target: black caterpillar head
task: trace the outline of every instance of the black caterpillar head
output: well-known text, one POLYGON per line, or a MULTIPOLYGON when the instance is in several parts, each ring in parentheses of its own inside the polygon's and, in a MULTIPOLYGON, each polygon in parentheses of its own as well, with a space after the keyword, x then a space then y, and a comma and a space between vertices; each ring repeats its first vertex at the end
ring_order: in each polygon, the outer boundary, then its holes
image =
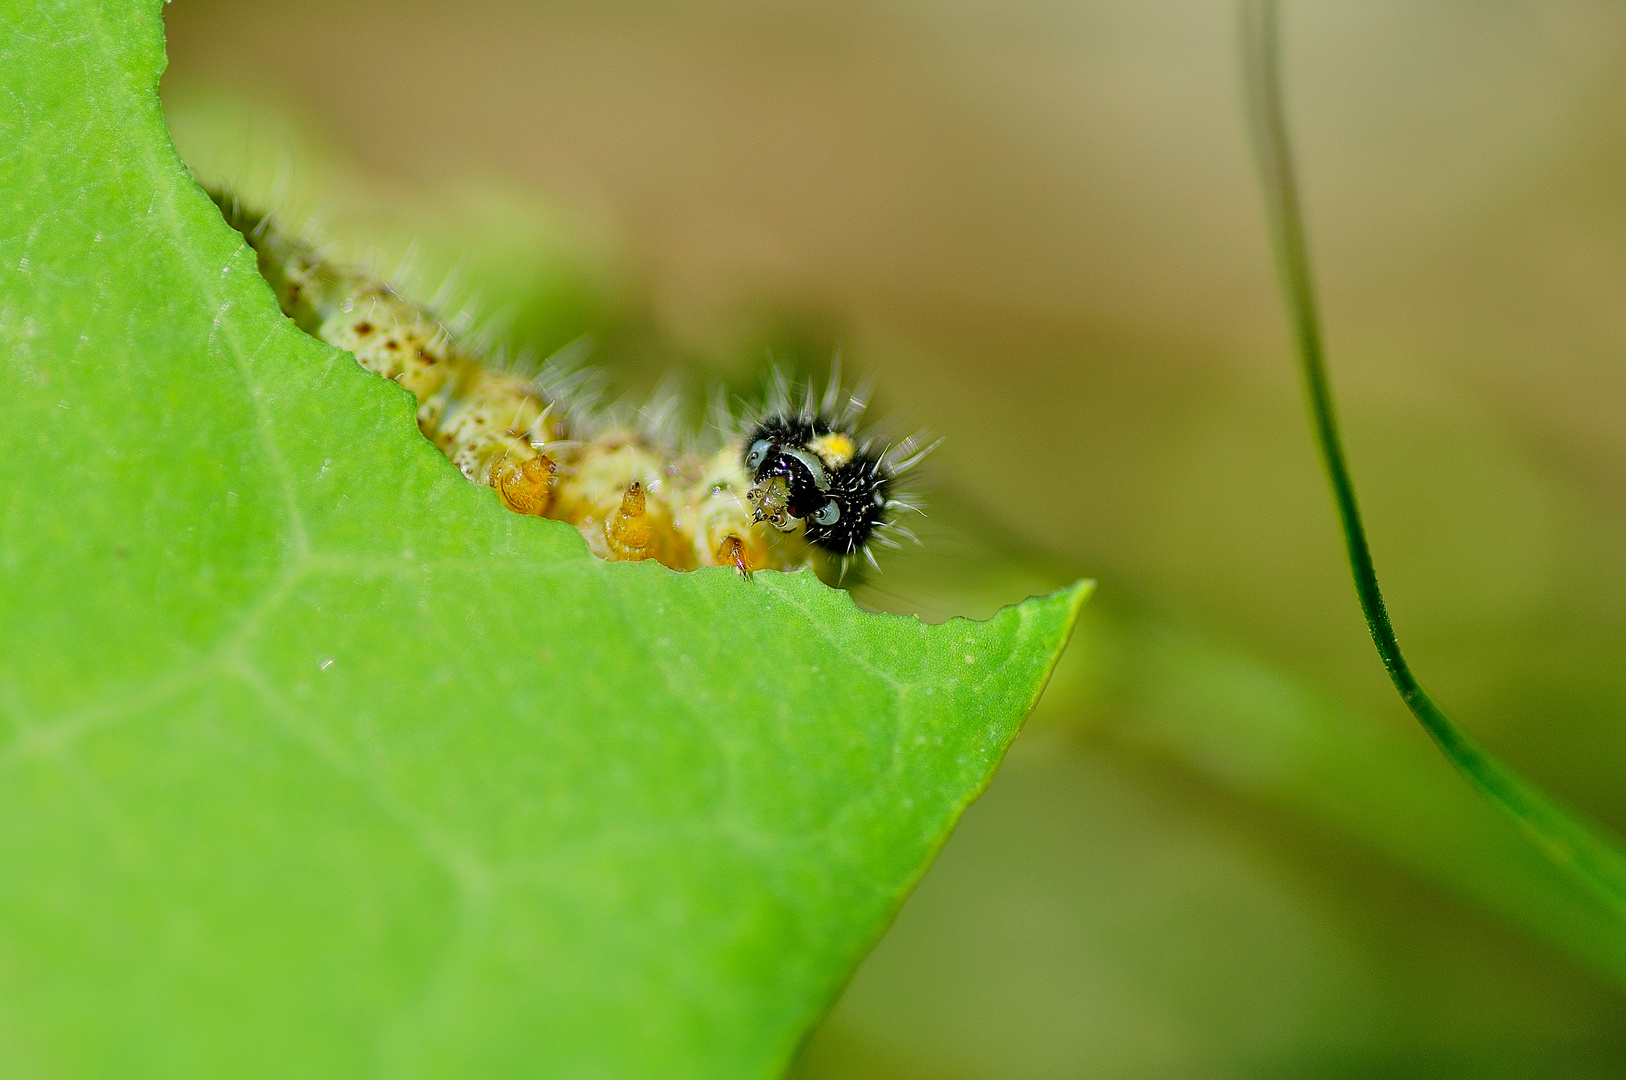
POLYGON ((804 538, 810 543, 837 556, 846 557, 862 552, 886 523, 891 501, 892 479, 880 456, 874 455, 852 432, 820 415, 779 414, 758 423, 745 440, 743 463, 757 485, 752 491, 758 517, 788 531, 798 519, 805 524, 804 538), (775 478, 783 479, 782 493, 762 494, 775 478))

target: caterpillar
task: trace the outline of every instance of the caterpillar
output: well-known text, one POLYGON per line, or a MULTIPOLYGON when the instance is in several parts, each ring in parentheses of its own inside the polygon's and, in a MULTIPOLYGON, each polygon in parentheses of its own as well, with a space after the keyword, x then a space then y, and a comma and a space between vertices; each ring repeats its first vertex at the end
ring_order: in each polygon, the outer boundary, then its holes
POLYGON ((317 247, 280 229, 269 215, 248 209, 227 192, 209 192, 229 224, 245 237, 284 314, 310 335, 353 354, 362 367, 407 389, 416 397, 418 429, 472 482, 490 486, 506 509, 574 524, 594 555, 609 561, 654 560, 676 571, 729 565, 748 578, 754 570, 811 568, 827 581, 841 582, 860 560, 879 570, 875 549, 916 537, 897 517, 922 507, 899 483, 935 445, 914 437, 885 446, 859 428, 865 394, 843 395, 838 367, 818 401, 809 386, 795 390, 777 373, 763 405, 740 413, 714 397, 709 438, 678 439, 665 408, 643 425, 612 417, 594 419, 587 408, 570 404, 573 379, 550 367, 530 376, 480 355, 481 350, 460 342, 429 310, 359 269, 324 259, 317 247))

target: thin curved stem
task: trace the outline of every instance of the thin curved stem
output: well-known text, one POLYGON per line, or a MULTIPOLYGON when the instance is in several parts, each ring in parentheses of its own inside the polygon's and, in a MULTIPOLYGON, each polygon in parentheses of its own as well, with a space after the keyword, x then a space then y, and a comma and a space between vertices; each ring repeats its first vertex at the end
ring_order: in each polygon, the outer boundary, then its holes
POLYGON ((1277 7, 1274 0, 1241 0, 1241 24, 1249 120, 1286 308, 1304 382, 1317 444, 1331 485, 1360 604, 1379 655, 1406 705, 1465 778, 1510 815, 1554 863, 1573 874, 1626 921, 1626 858, 1615 840, 1565 809, 1490 753, 1448 719, 1421 687, 1402 654, 1382 596, 1341 441, 1324 355, 1300 201, 1284 115, 1280 73, 1277 7))

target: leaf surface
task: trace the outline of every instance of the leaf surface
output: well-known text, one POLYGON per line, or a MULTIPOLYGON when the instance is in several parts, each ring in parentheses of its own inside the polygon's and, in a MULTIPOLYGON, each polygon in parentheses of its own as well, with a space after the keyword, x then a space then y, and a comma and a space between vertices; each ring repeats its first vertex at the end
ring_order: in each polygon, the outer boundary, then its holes
POLYGON ((780 1069, 988 778, 1047 677, 1088 589, 1083 584, 972 624, 869 615, 807 574, 672 573, 652 564, 601 564, 568 526, 508 514, 416 435, 409 396, 284 321, 250 257, 173 155, 156 98, 164 44, 157 0, 6 4, 0 38, 0 364, 0 990, 0 1071, 9 1076, 770 1076, 780 1069))

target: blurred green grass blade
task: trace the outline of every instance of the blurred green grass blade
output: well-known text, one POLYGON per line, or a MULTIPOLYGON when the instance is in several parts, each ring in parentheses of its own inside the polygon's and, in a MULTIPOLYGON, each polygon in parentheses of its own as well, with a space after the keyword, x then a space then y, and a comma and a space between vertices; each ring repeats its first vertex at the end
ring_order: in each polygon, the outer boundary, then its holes
POLYGON ((1301 209, 1282 104, 1276 4, 1269 0, 1243 0, 1241 7, 1248 115, 1264 185, 1266 206, 1294 342, 1298 352, 1317 440, 1333 491, 1360 602, 1379 655, 1408 708, 1467 779, 1518 822, 1529 838, 1552 860, 1608 906, 1620 920, 1626 920, 1626 859, 1615 841, 1558 804, 1514 772, 1452 723, 1424 692, 1405 660, 1387 614, 1362 524, 1351 475, 1344 458, 1324 356, 1301 209))
MULTIPOLYGON (((1117 577, 1084 615, 1033 722, 1040 728, 1075 727, 1084 739, 1104 738, 1152 752, 1240 799, 1336 833, 1364 846, 1418 878, 1626 986, 1626 924, 1589 889, 1578 889, 1573 871, 1554 863, 1504 810, 1469 787, 1420 730, 1398 729, 1238 645, 1193 628, 1190 620, 1137 593, 1133 578, 1117 577)), ((984 582, 993 580, 1036 588, 1077 575, 1076 563, 998 525, 987 512, 968 507, 950 489, 936 492, 935 516, 956 515, 979 571, 976 579, 945 592, 942 572, 933 572, 933 601, 975 605, 984 582)), ((912 562, 932 560, 927 548, 889 577, 908 585, 912 562)))
POLYGON ((570 527, 506 513, 416 433, 410 396, 297 331, 278 311, 250 253, 188 176, 169 143, 155 90, 164 59, 160 0, 7 4, 0 25, 0 461, 0 1067, 6 1077, 506 1076, 763 1077, 777 1074, 987 780, 1046 679, 1089 588, 1082 584, 971 624, 867 615, 807 574, 672 573, 654 564, 602 564, 570 527))
POLYGON ((1626 987, 1626 925, 1589 890, 1577 890, 1572 871, 1550 860, 1505 813, 1464 785, 1426 742, 1386 726, 1265 663, 1190 632, 1140 618, 1103 621, 1099 609, 1080 632, 1113 659, 1110 735, 1177 761, 1222 788, 1295 817, 1315 821, 1382 854, 1418 877, 1517 927, 1626 987))

